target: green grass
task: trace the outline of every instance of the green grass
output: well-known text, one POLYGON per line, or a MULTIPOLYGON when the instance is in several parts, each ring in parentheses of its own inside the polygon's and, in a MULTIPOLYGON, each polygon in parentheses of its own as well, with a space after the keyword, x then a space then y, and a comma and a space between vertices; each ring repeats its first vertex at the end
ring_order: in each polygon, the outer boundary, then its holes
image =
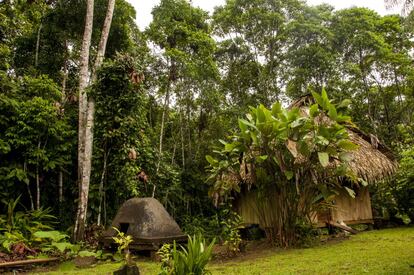
MULTIPOLYGON (((285 250, 269 249, 221 263, 213 262, 207 268, 214 274, 236 275, 249 274, 414 274, 414 252, 414 227, 406 228, 388 229, 377 231, 370 231, 351 236, 349 240, 328 244, 306 249, 295 249, 285 250)), ((119 264, 102 264, 92 268, 77 270, 67 263, 62 265, 55 271, 47 274, 110 274, 121 265, 119 264)), ((138 265, 142 274, 158 274, 160 264, 147 261, 139 261, 138 265)))
POLYGON ((414 268, 409 266, 414 264, 414 228, 408 228, 390 229, 378 231, 370 231, 353 236, 349 239, 340 243, 324 245, 307 249, 295 249, 268 253, 261 258, 240 262, 231 262, 220 265, 212 265, 210 269, 214 274, 316 274, 414 274, 414 268))

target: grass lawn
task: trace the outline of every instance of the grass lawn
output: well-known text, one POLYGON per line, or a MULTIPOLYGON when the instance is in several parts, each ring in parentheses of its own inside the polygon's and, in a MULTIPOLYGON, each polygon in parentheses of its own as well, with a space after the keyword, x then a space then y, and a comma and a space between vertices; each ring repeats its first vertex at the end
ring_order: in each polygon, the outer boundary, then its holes
MULTIPOLYGON (((251 252, 234 259, 222 262, 212 262, 207 268, 214 274, 235 274, 239 275, 244 274, 357 274, 414 274, 414 227, 401 228, 370 231, 351 236, 350 239, 335 243, 329 243, 306 249, 292 249, 288 250, 272 249, 251 252)), ((121 265, 119 264, 102 264, 92 268, 82 269, 74 269, 73 264, 63 263, 53 272, 46 274, 110 274, 121 265)), ((159 264, 147 260, 137 261, 142 274, 157 274, 159 270, 159 264)))

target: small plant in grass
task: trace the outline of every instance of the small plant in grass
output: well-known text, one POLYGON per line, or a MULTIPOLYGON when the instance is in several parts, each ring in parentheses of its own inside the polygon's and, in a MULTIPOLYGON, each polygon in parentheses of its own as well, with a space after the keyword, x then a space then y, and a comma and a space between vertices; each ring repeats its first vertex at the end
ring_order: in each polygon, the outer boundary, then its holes
POLYGON ((113 227, 116 232, 117 232, 117 236, 115 237, 113 237, 113 239, 118 246, 117 251, 119 255, 122 255, 122 252, 126 253, 125 254, 125 262, 128 264, 130 261, 130 256, 129 245, 133 240, 132 236, 128 235, 125 235, 125 233, 118 230, 117 228, 113 227))
POLYGON ((227 247, 229 253, 233 253, 234 254, 240 252, 240 249, 242 241, 239 231, 239 230, 242 226, 242 221, 240 216, 236 213, 230 210, 225 210, 224 212, 227 217, 227 218, 222 221, 221 220, 222 230, 222 236, 224 239, 224 243, 227 247))
POLYGON ((212 257, 212 251, 215 240, 207 245, 205 239, 199 235, 199 236, 188 237, 188 243, 187 248, 180 245, 177 249, 177 245, 174 241, 174 243, 171 251, 169 246, 163 246, 158 254, 161 256, 162 263, 160 275, 165 275, 169 274, 173 275, 188 274, 198 275, 207 274, 206 266, 212 257))
POLYGON ((161 263, 161 270, 162 270, 161 274, 168 274, 168 270, 172 269, 171 268, 172 249, 173 248, 171 244, 167 243, 166 243, 157 251, 157 255, 159 256, 161 263), (166 271, 165 272, 165 273, 162 272, 166 271))

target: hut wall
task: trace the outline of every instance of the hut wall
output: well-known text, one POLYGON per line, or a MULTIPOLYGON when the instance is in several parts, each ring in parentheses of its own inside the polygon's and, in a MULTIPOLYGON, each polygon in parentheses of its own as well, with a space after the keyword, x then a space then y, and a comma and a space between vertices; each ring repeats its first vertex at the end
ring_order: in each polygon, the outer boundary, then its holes
MULTIPOLYGON (((345 191, 341 191, 339 195, 335 199, 335 207, 332 209, 318 213, 312 216, 314 223, 319 227, 325 226, 327 221, 341 222, 342 221, 348 224, 363 223, 368 223, 372 222, 372 215, 371 202, 368 188, 362 187, 357 194, 355 198, 351 198, 345 191)), ((267 222, 272 220, 271 214, 274 212, 270 210, 274 207, 271 199, 268 201, 262 201, 259 203, 264 204, 265 209, 270 209, 265 211, 265 217, 260 217, 257 201, 257 193, 255 190, 240 194, 233 204, 234 209, 242 218, 244 224, 258 224, 262 229, 267 222)))
POLYGON ((259 214, 257 204, 257 192, 255 191, 248 191, 250 192, 242 193, 239 198, 236 199, 233 205, 234 209, 234 211, 238 213, 241 217, 244 224, 260 224, 259 214))
POLYGON ((351 198, 345 191, 341 191, 341 193, 334 199, 335 207, 331 211, 331 220, 335 222, 338 221, 342 221, 348 224, 363 223, 372 222, 373 219, 372 212, 370 195, 367 187, 363 187, 359 189, 355 198, 351 198))

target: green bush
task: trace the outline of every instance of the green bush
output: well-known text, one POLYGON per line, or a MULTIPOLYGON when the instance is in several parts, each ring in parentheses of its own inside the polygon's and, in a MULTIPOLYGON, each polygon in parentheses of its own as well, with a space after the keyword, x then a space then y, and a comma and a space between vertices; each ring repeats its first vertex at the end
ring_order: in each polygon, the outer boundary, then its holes
POLYGON ((51 230, 54 223, 56 223, 56 217, 50 214, 51 209, 41 209, 29 211, 15 211, 16 207, 20 200, 20 196, 15 200, 11 200, 7 202, 3 201, 7 209, 6 214, 0 215, 0 232, 20 232, 24 237, 28 238, 32 234, 37 231, 42 230, 51 230))
POLYGON ((71 244, 68 240, 69 236, 65 234, 58 231, 38 231, 33 234, 34 241, 38 243, 40 248, 42 252, 47 252, 55 254, 57 253, 62 254, 69 250, 72 252, 78 251, 77 246, 71 244))
POLYGON ((301 220, 299 219, 296 224, 295 231, 296 236, 297 240, 296 246, 301 247, 305 247, 305 248, 314 246, 317 241, 319 238, 320 234, 319 230, 305 220, 301 220))
POLYGON ((56 219, 53 215, 50 214, 51 209, 43 209, 28 211, 15 211, 16 207, 19 203, 20 197, 15 200, 11 200, 3 203, 6 205, 6 214, 0 215, 0 239, 1 245, 0 250, 4 250, 6 252, 10 252, 10 247, 15 244, 22 243, 30 246, 34 240, 33 233, 44 230, 52 230, 56 219))
POLYGON ((397 176, 397 183, 392 189, 392 193, 394 197, 396 202, 397 210, 401 216, 407 216, 412 224, 414 221, 414 147, 410 148, 410 149, 403 151, 402 156, 400 163, 400 168, 399 172, 397 176))
POLYGON ((8 202, 4 202, 6 206, 6 214, 0 215, 0 250, 8 253, 12 253, 11 249, 13 245, 22 244, 32 251, 40 250, 40 251, 48 254, 70 256, 75 254, 79 251, 80 247, 79 245, 74 245, 69 242, 69 236, 61 232, 53 230, 56 223, 56 217, 50 214, 51 209, 42 209, 27 211, 15 211, 20 200, 20 196, 16 200, 12 200, 8 202), (35 248, 35 250, 31 250, 30 248, 35 248))
POLYGON ((4 232, 4 234, 0 234, 0 241, 1 245, 0 250, 2 250, 10 254, 12 245, 20 243, 24 243, 25 244, 28 242, 26 238, 19 232, 4 232))
POLYGON ((227 245, 229 252, 235 253, 240 251, 240 245, 242 241, 239 231, 241 227, 242 222, 241 217, 227 206, 222 208, 214 215, 210 217, 193 217, 189 216, 184 219, 185 222, 183 226, 184 231, 189 235, 201 235, 210 240, 216 239, 222 244, 227 245))
POLYGON ((391 180, 380 182, 370 187, 370 191, 372 194, 372 206, 374 210, 374 216, 389 220, 398 220, 402 221, 406 224, 414 222, 414 148, 404 150, 401 154, 401 159, 399 163, 399 170, 395 177, 391 180))
POLYGON ((224 244, 228 247, 229 252, 234 253, 240 252, 240 246, 242 241, 239 230, 241 227, 242 222, 241 218, 238 214, 233 211, 227 209, 221 212, 224 218, 221 222, 221 226, 222 230, 221 235, 224 241, 224 244))
POLYGON ((216 237, 220 238, 222 230, 220 222, 220 215, 216 214, 209 217, 195 216, 186 216, 183 220, 183 225, 182 227, 185 233, 189 235, 203 235, 206 239, 210 240, 216 237))

